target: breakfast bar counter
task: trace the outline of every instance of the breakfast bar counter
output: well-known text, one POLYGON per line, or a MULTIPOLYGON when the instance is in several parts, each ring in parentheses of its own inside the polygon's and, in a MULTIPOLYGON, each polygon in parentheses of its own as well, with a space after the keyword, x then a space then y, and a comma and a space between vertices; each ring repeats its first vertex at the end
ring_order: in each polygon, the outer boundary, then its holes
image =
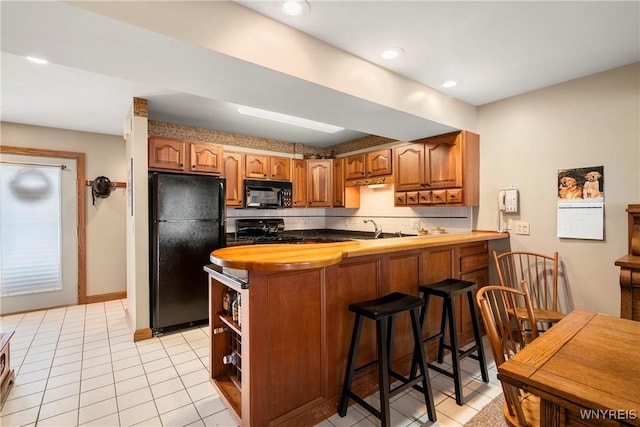
MULTIPOLYGON (((210 323, 211 329, 210 362, 210 378, 241 426, 312 426, 335 414, 345 369, 354 317, 348 309, 349 304, 372 299, 395 291, 418 296, 418 286, 451 277, 477 282, 479 287, 488 284, 489 241, 509 238, 508 233, 475 231, 463 233, 327 243, 245 245, 218 249, 211 254, 211 265, 204 268, 209 273, 210 323)), ((394 341, 391 358, 395 371, 407 373, 414 352, 409 318, 400 316, 395 323, 394 341)), ((364 364, 376 359, 375 326, 364 324, 357 364, 364 364)), ((455 303, 459 305, 457 327, 461 345, 471 341, 473 336, 467 301, 460 298, 455 303)), ((378 389, 375 369, 356 375, 351 389, 365 397, 378 389)), ((431 299, 423 333, 425 337, 433 335, 439 327, 442 307, 439 299, 431 299)), ((427 357, 432 361, 436 348, 427 345, 427 357)))
POLYGON ((211 256, 211 261, 218 266, 251 271, 289 271, 330 266, 338 263, 344 259, 368 255, 396 252, 440 246, 451 244, 459 244, 507 238, 509 234, 487 231, 472 231, 461 233, 455 233, 436 235, 400 237, 328 243, 253 245, 236 246, 224 248, 214 251, 211 256))

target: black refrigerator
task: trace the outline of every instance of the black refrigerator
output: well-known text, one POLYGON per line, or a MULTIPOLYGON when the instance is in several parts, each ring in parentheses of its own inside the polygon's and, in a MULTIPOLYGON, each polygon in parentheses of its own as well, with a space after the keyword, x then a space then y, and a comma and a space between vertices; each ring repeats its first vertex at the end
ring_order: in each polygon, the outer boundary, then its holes
POLYGON ((151 327, 155 336, 168 331, 206 323, 208 319, 208 276, 202 267, 210 263, 210 252, 226 245, 225 210, 225 179, 212 176, 149 172, 150 251, 150 288, 151 327))

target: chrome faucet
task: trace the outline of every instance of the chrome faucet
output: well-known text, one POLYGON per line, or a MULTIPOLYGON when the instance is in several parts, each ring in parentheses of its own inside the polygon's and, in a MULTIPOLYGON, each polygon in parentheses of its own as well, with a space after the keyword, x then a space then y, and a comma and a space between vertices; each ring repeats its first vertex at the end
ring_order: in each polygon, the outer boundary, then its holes
POLYGON ((362 221, 365 223, 372 223, 374 226, 374 238, 381 238, 382 236, 382 228, 379 227, 373 220, 369 219, 366 219, 362 221))

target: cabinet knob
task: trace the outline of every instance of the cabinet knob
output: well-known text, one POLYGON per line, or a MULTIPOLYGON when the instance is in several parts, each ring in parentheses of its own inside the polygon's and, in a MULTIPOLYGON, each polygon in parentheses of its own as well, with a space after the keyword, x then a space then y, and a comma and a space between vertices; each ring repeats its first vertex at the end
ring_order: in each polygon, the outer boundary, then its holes
POLYGON ((196 168, 196 165, 192 165, 192 168, 196 168))

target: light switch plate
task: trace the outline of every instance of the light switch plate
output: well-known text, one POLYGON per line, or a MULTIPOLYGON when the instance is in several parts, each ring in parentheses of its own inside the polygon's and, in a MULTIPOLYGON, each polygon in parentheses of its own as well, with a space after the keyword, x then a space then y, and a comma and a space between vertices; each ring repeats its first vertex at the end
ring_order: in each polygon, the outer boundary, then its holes
POLYGON ((527 222, 519 221, 518 223, 517 221, 515 233, 521 235, 529 235, 530 233, 530 226, 529 222, 527 222))

